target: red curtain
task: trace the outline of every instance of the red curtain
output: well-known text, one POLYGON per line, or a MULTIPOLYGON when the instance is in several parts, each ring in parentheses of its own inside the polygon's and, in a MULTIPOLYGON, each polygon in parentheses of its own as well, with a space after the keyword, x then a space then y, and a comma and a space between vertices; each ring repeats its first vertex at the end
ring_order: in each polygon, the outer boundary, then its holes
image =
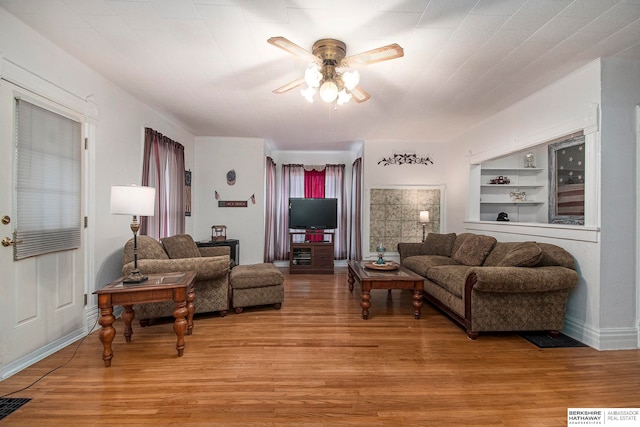
MULTIPOLYGON (((325 170, 319 171, 314 169, 309 171, 305 169, 304 176, 304 198, 325 198, 325 170)), ((306 234, 306 240, 312 242, 322 241, 324 237, 324 234, 306 234)))

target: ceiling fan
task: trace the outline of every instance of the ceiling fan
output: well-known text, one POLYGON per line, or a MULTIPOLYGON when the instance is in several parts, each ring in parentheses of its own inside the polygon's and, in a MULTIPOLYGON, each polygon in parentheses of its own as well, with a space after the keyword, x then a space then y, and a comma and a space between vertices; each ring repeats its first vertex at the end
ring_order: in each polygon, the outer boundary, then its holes
POLYGON ((353 69, 366 65, 402 57, 404 53, 402 47, 395 43, 346 57, 346 44, 341 41, 333 39, 321 39, 315 42, 311 52, 282 37, 273 37, 268 39, 269 43, 303 59, 307 60, 313 64, 305 71, 305 75, 272 91, 277 94, 288 92, 306 83, 307 87, 300 92, 309 102, 313 102, 313 97, 316 91, 319 90, 320 98, 327 103, 336 102, 341 105, 352 99, 359 103, 370 99, 370 95, 358 85, 359 81, 358 71, 353 69))

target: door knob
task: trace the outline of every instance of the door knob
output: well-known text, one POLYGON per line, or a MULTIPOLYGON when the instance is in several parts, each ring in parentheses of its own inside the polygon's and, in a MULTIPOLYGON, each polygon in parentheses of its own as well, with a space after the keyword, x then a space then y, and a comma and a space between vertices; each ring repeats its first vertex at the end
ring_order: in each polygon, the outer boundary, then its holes
POLYGON ((17 243, 17 242, 8 237, 4 237, 1 242, 2 246, 7 247, 13 244, 17 243))

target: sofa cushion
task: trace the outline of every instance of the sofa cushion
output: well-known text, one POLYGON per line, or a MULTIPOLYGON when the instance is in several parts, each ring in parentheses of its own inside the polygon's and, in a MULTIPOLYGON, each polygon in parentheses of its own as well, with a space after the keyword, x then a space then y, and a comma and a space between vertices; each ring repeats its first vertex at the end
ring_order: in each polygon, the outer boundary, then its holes
POLYGON ((421 255, 436 255, 449 257, 454 243, 456 239, 456 234, 454 233, 443 234, 439 233, 429 233, 426 237, 420 251, 421 255))
POLYGON ((473 234, 466 238, 458 250, 454 254, 452 258, 462 264, 470 266, 480 266, 496 244, 497 240, 491 236, 473 234))
POLYGON ((505 256, 498 264, 498 266, 527 267, 531 267, 537 264, 542 259, 542 249, 534 242, 520 242, 512 249, 505 256))
MULTIPOLYGON (((137 245, 138 259, 167 259, 169 258, 161 243, 153 238, 145 235, 137 236, 137 245)), ((134 261, 133 248, 133 237, 125 245, 123 253, 123 264, 127 264, 134 261)))
POLYGON ((402 265, 418 274, 427 277, 428 270, 432 267, 442 265, 459 265, 458 262, 449 257, 436 255, 420 255, 404 258, 402 265))
POLYGON ((467 238, 475 235, 472 233, 462 233, 457 235, 453 246, 451 252, 451 256, 457 252, 460 247, 464 242, 467 238))
POLYGON ((542 251, 542 257, 536 267, 547 266, 561 266, 575 270, 575 261, 573 257, 569 252, 562 248, 553 244, 543 243, 537 243, 542 251))
POLYGON ((167 253, 171 259, 190 258, 201 257, 201 255, 196 244, 191 236, 187 234, 181 234, 160 239, 167 253))
POLYGON ((427 278, 456 296, 457 297, 461 298, 463 294, 465 285, 465 280, 470 267, 465 265, 450 265, 446 266, 436 266, 429 268, 427 278))

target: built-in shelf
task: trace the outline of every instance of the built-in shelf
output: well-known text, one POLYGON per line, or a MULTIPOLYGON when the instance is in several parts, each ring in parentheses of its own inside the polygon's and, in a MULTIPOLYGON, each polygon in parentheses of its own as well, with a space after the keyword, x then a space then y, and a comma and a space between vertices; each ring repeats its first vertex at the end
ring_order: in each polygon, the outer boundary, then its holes
POLYGON ((479 204, 478 219, 482 221, 496 221, 500 213, 506 213, 511 221, 538 222, 545 221, 547 214, 548 186, 547 169, 538 167, 532 168, 511 166, 522 161, 522 156, 518 155, 481 164, 478 172, 476 184, 477 193, 476 200, 479 204), (508 183, 490 183, 497 179, 508 181, 508 183), (522 197, 526 200, 518 200, 522 197))

